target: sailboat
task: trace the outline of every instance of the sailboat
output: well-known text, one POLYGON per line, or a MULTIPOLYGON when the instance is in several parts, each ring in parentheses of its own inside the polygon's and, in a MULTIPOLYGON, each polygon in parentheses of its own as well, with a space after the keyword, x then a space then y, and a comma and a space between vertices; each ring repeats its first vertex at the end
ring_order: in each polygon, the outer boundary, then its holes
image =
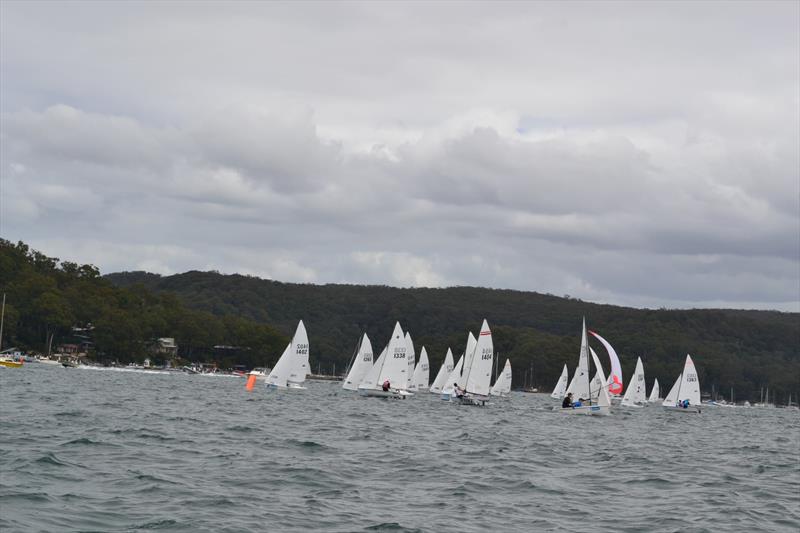
POLYGON ((448 378, 454 367, 453 355, 451 349, 448 348, 445 358, 434 381, 430 387, 429 392, 436 394, 440 394, 448 378))
POLYGON ((611 364, 611 370, 608 379, 608 391, 611 396, 618 396, 622 394, 623 390, 623 377, 620 362, 616 352, 609 342, 597 333, 590 330, 589 333, 599 340, 608 353, 611 364))
POLYGON ((408 384, 407 343, 399 322, 396 322, 390 341, 379 358, 367 374, 358 389, 360 395, 365 396, 395 398, 405 398, 412 395, 407 389, 408 384))
POLYGON ((653 403, 663 401, 660 397, 660 389, 659 384, 657 378, 654 380, 654 384, 648 399, 648 403, 653 403))
MULTIPOLYGON (((23 366, 23 359, 16 360, 12 357, 4 355, 0 351, 0 366, 4 367, 13 368, 18 368, 23 366)), ((2 302, 2 309, 0 312, 0 348, 2 348, 2 338, 4 319, 4 313, 6 296, 4 292, 2 302)), ((12 347, 9 351, 14 349, 12 347)))
POLYGON ((306 329, 301 319, 290 344, 286 348, 266 379, 266 385, 268 389, 306 389, 301 385, 304 383, 309 370, 309 344, 306 329))
POLYGON ((462 378, 465 362, 469 354, 473 353, 477 342, 477 340, 471 332, 469 332, 465 351, 457 362, 442 389, 442 400, 449 401, 455 396, 454 385, 459 383, 462 387, 464 382, 462 378))
POLYGON ((570 407, 561 407, 560 411, 564 413, 599 415, 608 415, 610 410, 610 399, 605 378, 599 360, 594 352, 589 349, 587 338, 587 332, 584 318, 583 322, 581 347, 578 366, 571 382, 567 389, 567 393, 572 393, 574 398, 580 400, 580 405, 574 405, 570 407), (594 381, 600 379, 601 386, 592 391, 592 384, 589 379, 590 356, 593 360, 597 371, 594 381))
POLYGON ((690 355, 687 354, 683 370, 670 390, 662 405, 665 410, 683 412, 700 413, 700 390, 699 379, 693 362, 690 355))
POLYGON ((568 369, 565 363, 561 375, 551 395, 552 398, 557 399, 563 399, 566 392, 569 380, 568 379, 568 369))
POLYGON ((421 350, 419 359, 414 370, 412 377, 410 390, 415 391, 428 389, 429 385, 429 361, 426 349, 425 349, 424 345, 421 350))
POLYGON ((359 385, 367 373, 372 367, 373 356, 371 343, 366 333, 364 333, 361 339, 356 355, 346 378, 343 383, 343 388, 347 390, 356 391, 359 385))
POLYGON ((413 387, 413 376, 415 369, 415 351, 412 339, 409 332, 405 332, 405 338, 407 346, 407 352, 406 350, 408 368, 407 377, 407 384, 405 388, 407 390, 415 390, 413 387))
POLYGON ((465 361, 462 373, 462 382, 458 386, 463 390, 463 394, 457 396, 461 404, 468 405, 484 405, 489 398, 491 376, 493 365, 493 343, 490 330, 487 322, 484 318, 476 345, 470 357, 465 354, 465 361))
POLYGON ((510 360, 507 358, 503 369, 496 381, 490 392, 490 395, 497 396, 504 396, 510 393, 512 380, 512 370, 510 360))
POLYGON ((624 396, 621 401, 621 405, 627 407, 643 407, 647 403, 646 384, 642 360, 638 356, 634 372, 624 396))

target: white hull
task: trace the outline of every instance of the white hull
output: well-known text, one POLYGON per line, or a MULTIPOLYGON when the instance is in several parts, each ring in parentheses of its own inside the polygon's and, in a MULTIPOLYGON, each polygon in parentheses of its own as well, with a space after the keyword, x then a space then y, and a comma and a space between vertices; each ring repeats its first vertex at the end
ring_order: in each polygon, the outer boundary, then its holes
POLYGON ((673 412, 686 413, 692 413, 696 414, 701 412, 701 409, 697 406, 690 406, 686 408, 675 406, 662 406, 665 411, 673 412))
POLYGON ((559 408, 560 412, 567 414, 579 414, 584 415, 605 416, 610 414, 609 406, 589 405, 585 405, 579 407, 559 408))
POLYGON ((290 383, 285 386, 281 386, 267 383, 266 388, 268 391, 283 390, 306 390, 306 388, 298 384, 290 383))
POLYGON ((385 391, 381 389, 359 389, 359 395, 366 397, 376 397, 385 398, 404 399, 413 395, 413 394, 406 391, 400 390, 390 389, 389 391, 385 391))
POLYGON ((490 398, 487 396, 466 394, 465 395, 457 399, 461 405, 484 406, 486 405, 490 398))

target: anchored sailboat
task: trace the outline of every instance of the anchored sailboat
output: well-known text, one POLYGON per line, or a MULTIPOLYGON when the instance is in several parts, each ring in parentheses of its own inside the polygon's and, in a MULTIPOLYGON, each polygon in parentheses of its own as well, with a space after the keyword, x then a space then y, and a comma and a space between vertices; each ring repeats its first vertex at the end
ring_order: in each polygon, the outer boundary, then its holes
POLYGON ((504 396, 510 393, 512 380, 512 370, 510 360, 507 358, 502 372, 498 377, 496 382, 490 391, 490 395, 497 396, 504 396))
POLYGON ((286 348, 266 379, 266 384, 269 389, 304 389, 303 384, 308 373, 309 367, 309 344, 306 330, 302 320, 298 325, 292 340, 286 348))
POLYGON ((687 354, 683 370, 670 390, 662 405, 665 410, 683 412, 687 412, 700 413, 700 388, 698 376, 693 362, 690 355, 687 354))
POLYGON ((453 355, 451 349, 448 348, 445 358, 433 383, 430 387, 429 392, 436 394, 440 394, 448 378, 454 367, 453 355))
POLYGON ((366 333, 364 333, 349 372, 343 383, 343 389, 356 391, 367 373, 372 367, 373 356, 371 343, 366 333))

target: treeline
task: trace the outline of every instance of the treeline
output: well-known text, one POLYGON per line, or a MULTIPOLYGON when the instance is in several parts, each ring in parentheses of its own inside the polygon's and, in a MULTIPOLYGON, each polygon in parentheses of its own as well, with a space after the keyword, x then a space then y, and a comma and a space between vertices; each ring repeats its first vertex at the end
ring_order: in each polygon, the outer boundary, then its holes
POLYGON ((126 363, 150 357, 158 362, 162 357, 155 351, 156 339, 163 337, 174 337, 179 347, 178 356, 185 361, 209 362, 215 360, 225 368, 237 363, 249 366, 264 366, 289 343, 287 337, 268 325, 237 313, 218 315, 205 310, 188 308, 174 293, 155 292, 138 283, 121 288, 102 277, 96 267, 58 260, 31 249, 22 242, 15 244, 0 238, 0 292, 7 294, 3 331, 3 348, 15 347, 46 353, 50 343, 54 349, 60 344, 88 342, 89 357, 101 361, 126 363), (238 347, 222 351, 213 347, 221 345, 238 347))
MULTIPOLYGON (((549 390, 557 379, 565 362, 573 372, 580 344, 581 317, 586 316, 587 324, 611 342, 620 356, 625 377, 631 376, 637 355, 643 358, 649 388, 654 377, 667 389, 680 373, 686 353, 694 355, 704 391, 718 390, 727 398, 732 387, 737 400, 758 399, 760 388, 770 386, 770 395, 784 402, 790 392, 795 399, 800 391, 800 316, 795 313, 731 310, 645 310, 589 303, 574 299, 528 292, 462 287, 439 289, 403 289, 379 286, 288 284, 246 276, 194 271, 166 277, 142 272, 115 273, 106 277, 120 287, 144 286, 160 294, 173 294, 192 309, 202 310, 220 317, 239 315, 273 325, 288 337, 302 318, 309 330, 312 370, 343 369, 351 357, 361 332, 367 331, 377 352, 386 342, 396 319, 410 332, 418 349, 425 344, 432 362, 432 376, 437 370, 449 345, 457 357, 463 351, 468 330, 477 331, 483 318, 488 318, 501 366, 506 357, 511 360, 515 387, 528 383, 549 390)), ((605 349, 596 341, 591 341, 603 361, 605 349)))

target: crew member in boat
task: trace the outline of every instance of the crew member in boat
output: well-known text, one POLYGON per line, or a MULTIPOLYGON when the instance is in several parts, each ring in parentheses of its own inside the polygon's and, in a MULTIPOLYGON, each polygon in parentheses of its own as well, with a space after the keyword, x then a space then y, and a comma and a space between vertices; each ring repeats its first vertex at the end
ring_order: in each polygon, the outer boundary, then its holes
POLYGON ((457 383, 454 383, 454 391, 457 398, 460 398, 464 396, 464 391, 462 388, 461 389, 457 383))
POLYGON ((390 382, 387 378, 383 383, 382 385, 382 389, 384 392, 388 392, 390 388, 390 382))
POLYGON ((562 408, 569 408, 573 406, 573 401, 572 399, 573 395, 570 391, 565 397, 562 403, 562 408))

